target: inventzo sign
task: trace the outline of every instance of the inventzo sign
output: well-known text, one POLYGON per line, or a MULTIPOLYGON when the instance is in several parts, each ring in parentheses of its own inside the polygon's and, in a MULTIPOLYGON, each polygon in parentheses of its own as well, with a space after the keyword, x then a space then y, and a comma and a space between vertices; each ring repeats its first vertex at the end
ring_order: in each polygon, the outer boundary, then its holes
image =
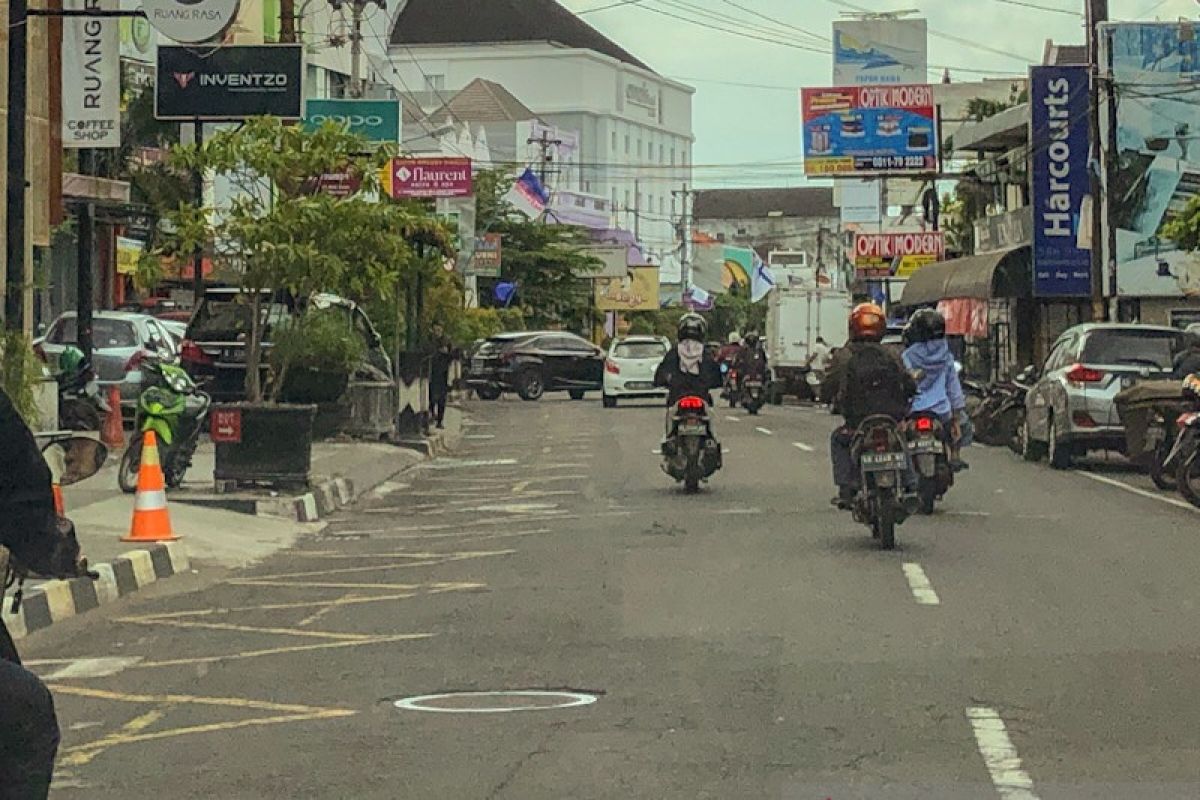
POLYGON ((400 104, 396 101, 388 101, 345 99, 308 99, 305 104, 304 124, 306 128, 315 129, 328 121, 345 127, 352 133, 362 136, 371 144, 398 143, 400 139, 400 104))
POLYGON ((234 121, 256 116, 273 116, 290 120, 301 119, 303 96, 303 45, 235 45, 200 53, 185 47, 163 46, 158 47, 155 101, 155 116, 161 120, 194 121, 234 121))

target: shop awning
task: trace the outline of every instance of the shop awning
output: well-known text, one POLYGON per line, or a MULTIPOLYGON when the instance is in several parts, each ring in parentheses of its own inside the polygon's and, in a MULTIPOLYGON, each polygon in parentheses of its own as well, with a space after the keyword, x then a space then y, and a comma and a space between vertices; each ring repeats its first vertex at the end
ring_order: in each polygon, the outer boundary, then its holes
POLYGON ((1031 293, 1030 246, 1022 246, 985 254, 965 257, 922 267, 915 272, 905 285, 900 304, 906 306, 929 304, 950 298, 990 299, 996 297, 1025 297, 1031 293))

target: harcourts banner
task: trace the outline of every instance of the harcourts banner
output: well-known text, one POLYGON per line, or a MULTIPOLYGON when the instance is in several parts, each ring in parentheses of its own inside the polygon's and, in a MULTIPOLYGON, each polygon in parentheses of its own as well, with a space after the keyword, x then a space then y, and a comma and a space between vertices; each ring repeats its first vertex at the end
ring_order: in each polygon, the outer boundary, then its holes
POLYGON ((852 19, 835 21, 833 25, 833 84, 837 86, 924 83, 927 79, 927 28, 925 19, 852 19))
POLYGON ((936 114, 932 86, 922 85, 872 86, 828 88, 806 88, 802 90, 804 168, 807 176, 925 173, 937 170, 936 114))
POLYGON ((400 139, 400 104, 396 101, 387 101, 348 99, 308 99, 305 104, 304 127, 315 129, 325 122, 330 121, 348 128, 351 133, 361 135, 369 144, 398 143, 400 139))
POLYGON ((1034 295, 1041 297, 1089 296, 1091 289, 1091 252, 1080 246, 1081 204, 1090 191, 1088 118, 1089 84, 1087 68, 1083 66, 1058 66, 1054 67, 1032 67, 1030 71, 1030 129, 1032 206, 1033 210, 1033 247, 1034 295))

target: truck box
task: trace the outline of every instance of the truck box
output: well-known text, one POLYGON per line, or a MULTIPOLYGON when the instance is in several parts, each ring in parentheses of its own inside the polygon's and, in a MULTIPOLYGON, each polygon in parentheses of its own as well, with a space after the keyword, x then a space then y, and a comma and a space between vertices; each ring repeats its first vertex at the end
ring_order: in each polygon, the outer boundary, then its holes
POLYGON ((831 349, 844 346, 848 337, 847 325, 852 306, 852 299, 850 293, 840 290, 809 288, 780 288, 770 294, 767 321, 766 341, 769 363, 773 373, 772 400, 778 403, 784 395, 794 395, 804 400, 815 397, 808 380, 810 354, 817 338, 821 337, 831 349))

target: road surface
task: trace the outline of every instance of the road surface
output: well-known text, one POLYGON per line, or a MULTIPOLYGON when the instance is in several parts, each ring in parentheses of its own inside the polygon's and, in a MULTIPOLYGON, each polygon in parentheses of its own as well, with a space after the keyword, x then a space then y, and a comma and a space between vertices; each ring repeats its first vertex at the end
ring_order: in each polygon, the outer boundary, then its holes
POLYGON ((727 449, 726 466, 700 496, 684 496, 658 469, 661 407, 604 409, 589 401, 470 403, 471 424, 461 452, 403 475, 297 548, 212 584, 205 575, 168 581, 158 592, 58 625, 25 641, 25 653, 54 687, 64 732, 56 798, 430 798, 436 800, 602 798, 1194 798, 1200 795, 1199 516, 1142 490, 1144 483, 1115 469, 1059 473, 996 449, 971 449, 972 467, 933 518, 913 518, 898 530, 899 550, 880 553, 865 529, 831 507, 827 445, 831 419, 822 409, 768 407, 758 418, 720 409, 717 428, 727 449), (430 694, 497 692, 422 700, 430 694))

